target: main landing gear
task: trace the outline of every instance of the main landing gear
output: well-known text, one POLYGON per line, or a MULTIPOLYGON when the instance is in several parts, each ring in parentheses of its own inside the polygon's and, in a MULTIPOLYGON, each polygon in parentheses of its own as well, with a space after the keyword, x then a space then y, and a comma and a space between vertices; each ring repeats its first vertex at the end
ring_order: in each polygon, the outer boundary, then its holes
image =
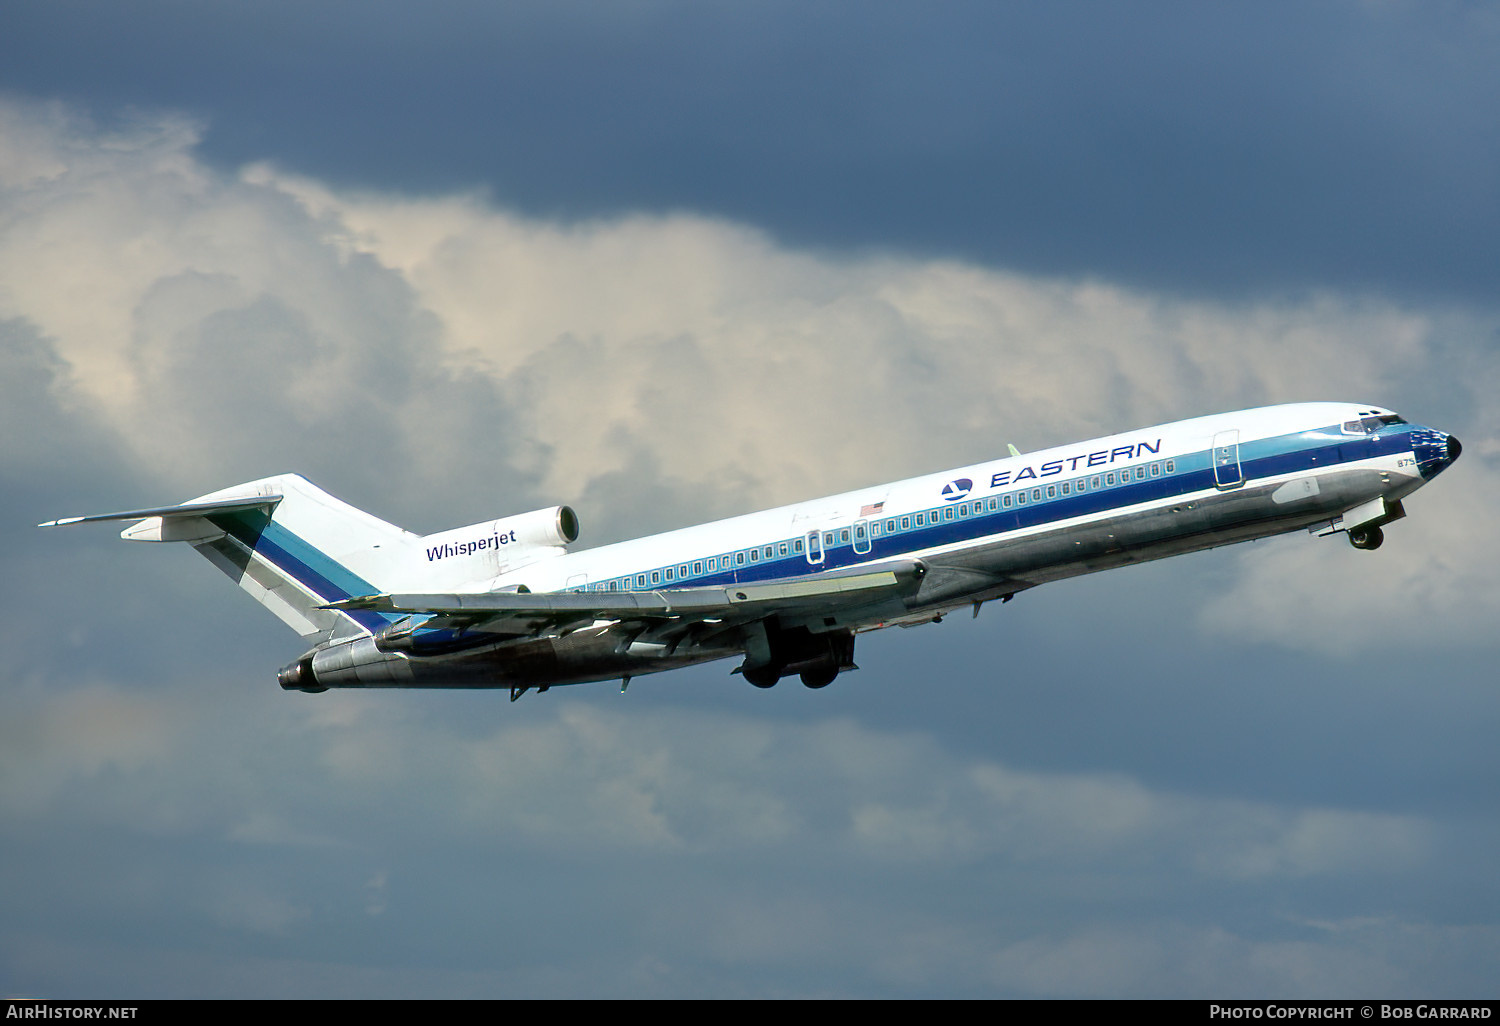
POLYGON ((763 666, 764 667, 744 668, 741 671, 743 678, 755 687, 764 689, 771 688, 779 681, 781 674, 776 668, 763 666))
MULTIPOLYGON (((829 664, 816 668, 804 670, 799 673, 802 684, 811 689, 821 689, 836 680, 841 668, 829 664)), ((775 686, 784 674, 774 667, 742 668, 741 673, 744 679, 756 687, 766 689, 775 686)))
POLYGON ((833 682, 843 669, 853 669, 854 636, 848 631, 833 631, 814 635, 804 628, 784 630, 768 624, 766 647, 759 652, 759 658, 750 657, 738 670, 746 681, 758 688, 771 688, 783 677, 797 674, 805 686, 812 689, 820 689, 833 682))
POLYGON ((1378 549, 1384 541, 1384 534, 1380 526, 1370 526, 1352 529, 1347 533, 1351 545, 1357 549, 1366 550, 1378 549))
POLYGON ((833 665, 820 668, 801 671, 799 675, 803 684, 810 689, 821 689, 834 681, 841 670, 833 665))

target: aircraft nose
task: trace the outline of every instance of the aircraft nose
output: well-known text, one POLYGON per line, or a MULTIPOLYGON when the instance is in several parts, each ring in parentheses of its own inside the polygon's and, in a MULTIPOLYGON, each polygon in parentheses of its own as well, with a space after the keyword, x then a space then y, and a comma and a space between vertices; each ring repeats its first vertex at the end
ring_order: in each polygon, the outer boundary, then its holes
POLYGON ((1419 471, 1424 479, 1429 479, 1439 473, 1457 460, 1462 451, 1462 445, 1456 436, 1432 428, 1419 428, 1412 433, 1413 452, 1416 457, 1419 471))

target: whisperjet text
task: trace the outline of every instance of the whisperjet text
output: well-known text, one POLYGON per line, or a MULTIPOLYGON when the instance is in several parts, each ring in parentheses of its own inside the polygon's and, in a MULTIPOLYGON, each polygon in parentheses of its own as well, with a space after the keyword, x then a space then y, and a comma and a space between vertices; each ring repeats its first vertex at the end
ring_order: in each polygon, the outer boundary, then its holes
POLYGON ((472 542, 448 543, 435 547, 428 547, 426 551, 429 562, 455 556, 466 556, 477 552, 495 549, 517 542, 516 529, 503 533, 495 533, 472 542))
POLYGON ((1135 459, 1147 452, 1159 454, 1162 440, 1158 438, 1154 443, 1140 442, 1133 444, 1059 459, 1042 464, 1039 471, 1029 466, 1023 468, 1013 476, 1010 470, 999 471, 993 475, 989 486, 996 488, 1013 485, 1029 478, 1033 479, 1061 474, 1066 463, 1068 471, 1076 471, 1081 461, 1086 468, 1098 466, 1120 460, 1135 459))

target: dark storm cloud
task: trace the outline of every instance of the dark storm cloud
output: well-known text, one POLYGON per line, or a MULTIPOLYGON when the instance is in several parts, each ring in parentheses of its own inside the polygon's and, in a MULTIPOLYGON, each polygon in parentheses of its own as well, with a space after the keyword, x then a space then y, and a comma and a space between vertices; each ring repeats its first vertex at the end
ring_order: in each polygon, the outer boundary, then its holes
POLYGON ((123 103, 191 109, 212 122, 205 152, 231 165, 273 153, 290 166, 339 181, 423 190, 485 184, 501 202, 551 217, 687 208, 745 219, 800 243, 919 249, 1056 273, 1085 273, 1176 291, 1234 292, 1327 286, 1490 299, 1500 279, 1491 244, 1500 222, 1497 14, 1472 4, 843 4, 806 5, 373 3, 141 4, 29 3, 10 4, 0 46, 0 87, 85 100, 105 113, 123 103))

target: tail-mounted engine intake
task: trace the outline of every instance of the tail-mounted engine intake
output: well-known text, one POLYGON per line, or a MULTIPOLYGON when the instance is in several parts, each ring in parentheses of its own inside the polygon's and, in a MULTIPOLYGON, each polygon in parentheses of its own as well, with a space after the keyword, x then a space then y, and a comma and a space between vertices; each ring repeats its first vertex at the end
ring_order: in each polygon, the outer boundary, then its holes
POLYGON ((465 556, 487 551, 498 552, 510 547, 562 546, 576 540, 579 533, 579 523, 575 512, 569 506, 557 506, 445 531, 423 537, 422 544, 432 560, 465 556))

